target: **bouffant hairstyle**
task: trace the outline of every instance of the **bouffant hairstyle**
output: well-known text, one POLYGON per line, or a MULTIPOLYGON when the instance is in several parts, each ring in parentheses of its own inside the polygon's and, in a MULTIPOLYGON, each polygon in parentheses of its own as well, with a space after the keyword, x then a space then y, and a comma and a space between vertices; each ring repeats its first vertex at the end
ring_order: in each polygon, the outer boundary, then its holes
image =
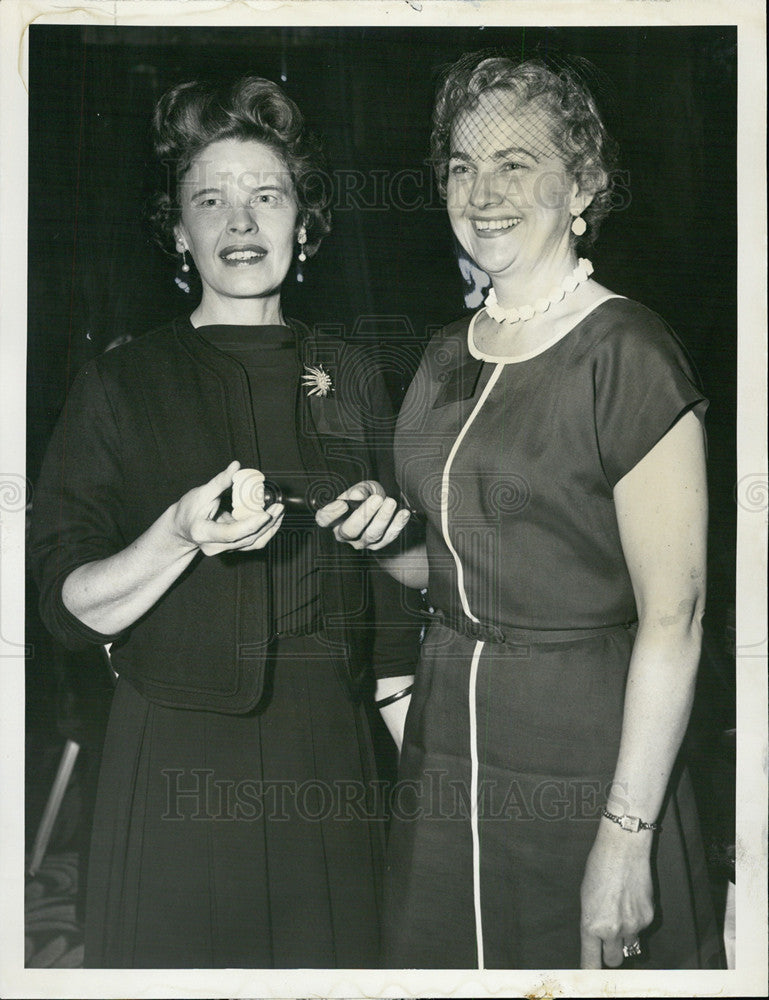
POLYGON ((307 232, 306 255, 315 253, 322 239, 330 230, 329 186, 319 142, 305 127, 303 116, 294 102, 273 81, 248 75, 231 85, 194 81, 180 84, 167 91, 157 103, 153 117, 153 140, 156 157, 166 173, 163 188, 151 201, 149 215, 158 242, 169 251, 175 246, 174 228, 180 220, 179 184, 197 156, 212 143, 229 139, 262 142, 283 160, 293 182, 299 210, 298 225, 303 224, 307 232))
POLYGON ((552 69, 540 59, 518 60, 485 52, 465 54, 445 72, 439 86, 434 109, 431 139, 431 161, 436 172, 439 189, 445 197, 452 128, 459 115, 476 107, 482 94, 491 91, 510 91, 523 102, 537 101, 548 121, 551 139, 567 169, 583 190, 593 194, 592 202, 582 214, 587 226, 586 232, 577 242, 591 244, 597 235, 600 223, 612 208, 612 178, 616 167, 618 147, 607 131, 592 95, 578 74, 565 65, 552 69))

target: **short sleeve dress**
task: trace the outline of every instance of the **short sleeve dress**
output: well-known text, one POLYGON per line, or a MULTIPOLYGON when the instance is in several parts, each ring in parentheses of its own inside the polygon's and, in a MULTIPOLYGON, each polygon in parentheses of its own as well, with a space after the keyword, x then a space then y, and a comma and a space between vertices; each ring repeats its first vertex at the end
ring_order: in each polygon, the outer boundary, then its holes
MULTIPOLYGON (((625 681, 635 634, 636 607, 619 537, 612 488, 688 409, 702 416, 707 405, 682 346, 660 318, 637 303, 614 295, 598 303, 558 340, 534 355, 493 363, 470 348, 467 318, 446 328, 432 340, 401 411, 396 438, 396 470, 409 503, 425 514, 430 571, 428 598, 434 618, 426 634, 407 723, 390 839, 385 892, 385 964, 389 967, 576 968, 580 961, 580 884, 616 762, 621 731, 625 681)), ((677 766, 665 803, 655 847, 657 916, 644 936, 643 968, 711 967, 720 959, 693 797, 685 774, 677 766)))

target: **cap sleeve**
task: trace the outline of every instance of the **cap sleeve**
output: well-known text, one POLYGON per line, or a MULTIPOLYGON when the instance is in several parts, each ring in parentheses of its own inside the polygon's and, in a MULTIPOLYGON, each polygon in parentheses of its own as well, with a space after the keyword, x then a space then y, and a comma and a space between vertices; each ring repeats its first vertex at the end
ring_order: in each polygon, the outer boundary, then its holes
POLYGON ((653 313, 634 303, 632 311, 613 327, 596 347, 594 366, 595 425, 601 463, 607 480, 612 488, 638 463, 686 412, 693 410, 702 422, 708 404, 692 364, 682 345, 667 325, 653 313))

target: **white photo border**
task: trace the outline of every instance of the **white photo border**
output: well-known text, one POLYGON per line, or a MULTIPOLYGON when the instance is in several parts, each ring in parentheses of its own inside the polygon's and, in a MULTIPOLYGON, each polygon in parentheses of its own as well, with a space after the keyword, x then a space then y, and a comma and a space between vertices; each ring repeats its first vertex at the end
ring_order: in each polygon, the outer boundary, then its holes
POLYGON ((4 922, 0 940, 0 995, 10 997, 219 997, 598 996, 714 996, 767 995, 767 809, 766 428, 766 77, 764 4, 750 0, 550 0, 543 2, 496 0, 398 0, 294 0, 290 2, 224 2, 189 0, 88 0, 80 4, 4 0, 0 4, 0 324, 2 427, 0 442, 0 664, 0 773, 2 838, 0 842, 0 893, 4 922), (22 915, 24 887, 23 835, 24 673, 23 623, 24 506, 13 499, 26 483, 24 442, 26 320, 27 42, 29 24, 54 24, 214 26, 343 25, 419 26, 456 25, 738 25, 738 338, 737 761, 737 953, 735 970, 686 972, 475 971, 355 970, 40 970, 24 968, 22 915))

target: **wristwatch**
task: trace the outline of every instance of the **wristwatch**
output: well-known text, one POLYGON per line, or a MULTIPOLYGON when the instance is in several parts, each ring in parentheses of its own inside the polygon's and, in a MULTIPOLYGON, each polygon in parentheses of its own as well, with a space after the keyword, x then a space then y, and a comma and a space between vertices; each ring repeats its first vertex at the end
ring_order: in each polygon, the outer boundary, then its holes
POLYGON ((621 815, 616 815, 603 808, 602 813, 604 817, 617 824, 626 832, 638 833, 641 830, 658 830, 660 826, 656 823, 649 823, 642 820, 638 817, 625 814, 621 815))

